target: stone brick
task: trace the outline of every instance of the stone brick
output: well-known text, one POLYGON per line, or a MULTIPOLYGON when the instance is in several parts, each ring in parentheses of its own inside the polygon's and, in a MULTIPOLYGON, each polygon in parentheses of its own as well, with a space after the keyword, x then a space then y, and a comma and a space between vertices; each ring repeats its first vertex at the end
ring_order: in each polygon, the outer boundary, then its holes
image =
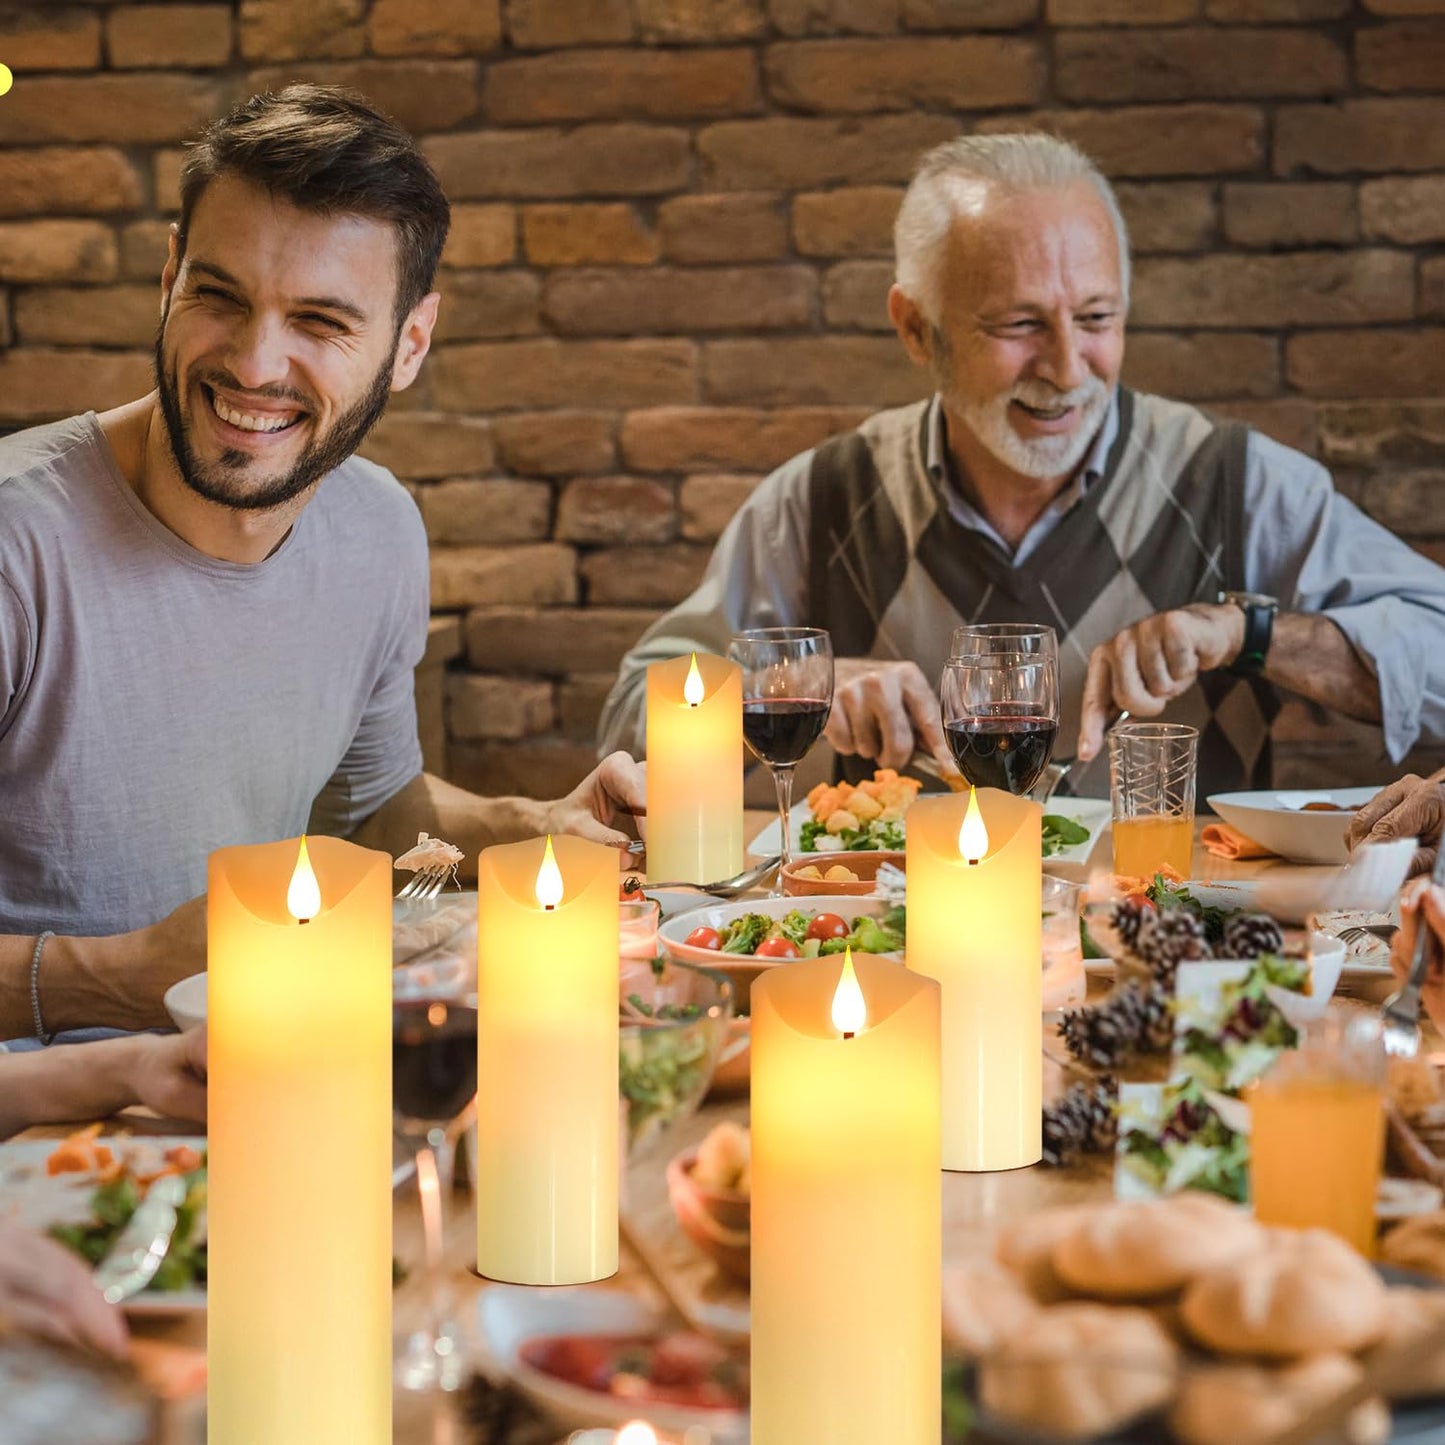
POLYGON ((1114 187, 1126 225, 1133 254, 1184 252, 1208 249, 1216 240, 1216 205, 1213 185, 1193 182, 1125 182, 1114 187))
POLYGON ((447 721, 449 736, 462 739, 492 738, 499 739, 516 739, 550 732, 555 722, 554 685, 550 682, 472 673, 452 673, 447 680, 447 721))
POLYGON ((921 152, 957 135, 960 127, 947 117, 918 114, 858 119, 823 119, 780 117, 756 120, 720 122, 701 131, 695 144, 707 167, 709 185, 720 190, 792 189, 875 182, 907 181, 921 152))
POLYGON ((463 268, 491 267, 505 265, 517 258, 517 212, 512 205, 478 205, 457 205, 452 208, 450 229, 441 260, 443 266, 463 268))
POLYGON ((176 74, 118 75, 97 74, 85 77, 39 77, 25 80, 0 104, 0 144, 33 145, 46 142, 98 142, 121 146, 173 142, 188 139, 221 110, 221 88, 211 81, 176 74))
POLYGON ((892 262, 876 261, 850 261, 831 267, 825 274, 822 291, 824 321, 829 327, 887 332, 893 329, 887 313, 887 294, 895 276, 892 262))
POLYGON ((596 551, 582 558, 581 569, 588 603, 598 605, 632 605, 671 606, 689 596, 700 581, 711 553, 711 548, 678 544, 664 547, 623 547, 596 551))
POLYGON ((686 187, 692 176, 692 154, 687 131, 625 123, 511 132, 496 130, 430 138, 423 146, 451 199, 499 197, 558 197, 596 195, 633 196, 672 191, 686 187))
POLYGON ((630 412, 624 419, 621 432, 621 452, 624 465, 636 470, 662 472, 744 469, 767 470, 836 433, 856 427, 875 407, 865 402, 858 407, 807 407, 783 410, 712 407, 666 407, 630 412))
POLYGON ((558 539, 591 545, 610 543, 654 543, 670 541, 676 535, 677 521, 676 503, 672 488, 655 480, 636 476, 586 477, 567 483, 560 496, 555 531, 558 539))
POLYGON ((1420 305, 1421 315, 1432 318, 1445 320, 1445 256, 1422 261, 1420 279, 1420 305))
POLYGON ((1445 537, 1445 470, 1375 474, 1366 480, 1363 504, 1365 512, 1398 534, 1411 537, 1445 537))
MULTIPOLYGON (((413 134, 449 129, 474 114, 477 103, 477 67, 475 61, 417 60, 394 59, 290 64, 260 68, 251 73, 249 85, 256 89, 277 89, 294 82, 345 86, 359 91, 413 134)), ((467 198, 449 192, 452 200, 467 198)))
POLYGON ((441 668, 462 655, 464 649, 461 620, 457 615, 433 616, 428 624, 426 641, 421 666, 441 668))
POLYGON ((825 257, 884 256, 893 254, 893 226, 903 193, 902 189, 894 187, 851 187, 827 192, 799 194, 792 199, 792 221, 794 243, 800 254, 825 257))
POLYGON ((600 713, 615 679, 615 672, 575 674, 563 680, 558 686, 558 725, 563 737, 591 742, 595 739, 600 713))
POLYGON ((577 787, 597 764, 592 743, 553 738, 516 740, 458 741, 448 749, 448 765, 452 782, 486 796, 521 796, 545 799, 563 798, 577 787))
POLYGON ((1277 174, 1288 175, 1301 168, 1327 174, 1445 169, 1445 98, 1350 99, 1333 105, 1280 106, 1274 121, 1273 168, 1277 174))
POLYGON ((186 152, 179 148, 166 148, 155 152, 152 158, 155 205, 157 210, 172 215, 179 212, 180 206, 179 179, 186 152))
POLYGON ((367 26, 371 52, 380 56, 456 56, 480 54, 497 49, 502 35, 500 0, 375 0, 367 26))
POLYGON ((528 261, 537 266, 564 266, 598 264, 623 265, 650 265, 659 258, 658 239, 630 204, 620 202, 600 204, 559 204, 528 206, 522 212, 523 242, 528 261))
POLYGON ((1317 408, 1311 403, 1295 399, 1280 399, 1267 401, 1242 401, 1238 400, 1211 402, 1210 411, 1242 421, 1285 445, 1310 455, 1316 455, 1318 444, 1317 408))
POLYGON ((640 117, 663 119, 716 117, 757 113, 762 105, 756 58, 749 49, 692 50, 582 50, 502 61, 488 67, 483 98, 483 113, 494 123, 521 124, 640 117))
POLYGON ((529 271, 510 270, 506 271, 453 271, 444 280, 435 338, 440 342, 501 338, 535 334, 540 331, 541 279, 529 271))
POLYGON ((983 118, 975 128, 986 133, 1038 128, 1073 140, 1111 177, 1208 176, 1257 170, 1264 157, 1264 116, 1257 107, 1238 105, 1183 104, 1157 107, 1121 107, 1099 110, 1079 109, 983 118))
POLYGON ((46 148, 0 151, 0 216, 86 214, 102 214, 138 210, 143 197, 139 176, 121 151, 110 147, 82 148, 46 148))
POLYGON ((1328 465, 1340 465, 1371 470, 1394 468, 1445 467, 1445 401, 1393 401, 1329 404, 1320 407, 1321 459, 1328 465))
POLYGON ((794 38, 809 35, 869 34, 880 35, 895 32, 900 24, 900 0, 768 0, 768 14, 773 28, 783 35, 794 38))
POLYGON ((9 68, 18 75, 28 71, 94 70, 101 62, 101 29, 99 17, 91 10, 60 5, 33 6, 0 12, 0 54, 9 68))
POLYGON ((100 222, 75 220, 30 220, 0 224, 0 282, 103 281, 114 279, 118 270, 117 244, 113 232, 100 222))
POLYGON ((764 67, 769 95, 776 104, 792 109, 833 113, 936 108, 974 111, 1032 104, 1040 97, 1043 80, 1043 56, 1035 41, 1011 37, 977 36, 957 39, 841 40, 782 42, 768 48, 764 67))
POLYGON ((1286 377, 1293 387, 1307 395, 1346 398, 1445 396, 1445 327, 1418 327, 1411 329, 1382 329, 1314 332, 1292 337, 1286 341, 1286 377))
POLYGON ((440 413, 398 412, 389 409, 360 447, 361 454, 408 480, 438 479, 459 474, 478 474, 490 471, 495 461, 491 427, 484 419, 440 413))
POLYGON ((1222 22, 1261 23, 1305 23, 1339 18, 1349 12, 1352 0, 1205 0, 1205 15, 1212 20, 1222 22))
POLYGON ((634 28, 630 0, 587 0, 587 4, 578 4, 576 0, 506 0, 506 25, 511 44, 520 49, 547 49, 578 45, 625 43, 633 38, 634 28))
POLYGON ((694 195, 677 197, 661 203, 658 213, 658 229, 663 253, 669 260, 694 264, 771 260, 784 256, 789 248, 783 198, 767 194, 734 193, 719 195, 694 195))
POLYGON ((1134 331, 1129 337, 1124 374, 1125 383, 1146 391, 1188 400, 1210 400, 1223 397, 1269 397, 1278 391, 1279 373, 1278 345, 1275 338, 1251 334, 1213 332, 1172 335, 1134 331))
POLYGON ((1360 84, 1364 89, 1387 92, 1445 89, 1445 20, 1391 23, 1358 30, 1354 38, 1356 70, 1360 84))
POLYGON ((238 17, 241 56, 248 61, 275 61, 357 57, 364 52, 366 40, 365 14, 367 0, 316 0, 300 5, 291 0, 241 0, 238 17))
POLYGON ((125 286, 93 287, 62 287, 17 291, 14 300, 15 331, 22 344, 145 347, 153 342, 159 320, 160 296, 156 287, 140 284, 125 286))
POLYGON ((31 347, 0 352, 0 422, 24 424, 59 418, 92 409, 99 411, 132 401, 150 391, 154 383, 150 352, 116 352, 79 349, 59 350, 31 347))
POLYGON ((577 600, 576 558, 572 548, 550 544, 526 546, 494 546, 438 547, 431 550, 431 607, 442 610, 492 604, 567 605, 577 600))
POLYGON ((1350 184, 1293 182, 1280 184, 1260 183, 1226 185, 1223 194, 1224 232, 1229 241, 1239 246, 1282 247, 1323 244, 1347 244, 1358 239, 1359 229, 1354 188, 1350 184))
POLYGON ((168 252, 169 222, 156 220, 130 222, 120 233, 120 274, 127 279, 159 280, 168 252))
POLYGON ((1365 234, 1372 239, 1382 239, 1409 245, 1445 241, 1445 175, 1397 178, 1363 182, 1360 192, 1361 219, 1365 234))
POLYGON ((766 32, 767 24, 764 0, 634 0, 640 39, 652 43, 693 43, 717 41, 758 39, 766 32))
POLYGON ((903 0, 902 17, 905 28, 919 30, 947 30, 1008 29, 1027 24, 1038 17, 1042 0, 903 0))
POLYGON ((682 537, 691 541, 713 541, 718 537, 736 512, 752 493, 762 478, 754 475, 720 474, 708 474, 685 477, 679 491, 679 507, 682 537))
POLYGON ((466 546, 546 540, 551 530, 551 489, 545 482, 498 478, 484 479, 456 478, 419 487, 418 502, 432 543, 466 546))
POLYGON ((1307 29, 1201 29, 1121 32, 1117 30, 1057 35, 1054 52, 1054 86, 1065 100, 1090 102, 1200 100, 1281 96, 1319 96, 1340 93, 1348 84, 1348 61, 1344 49, 1333 38, 1307 29))
POLYGON ((110 66, 117 69, 140 68, 196 69, 225 66, 232 53, 232 14, 228 4, 134 4, 110 9, 107 18, 107 48, 110 66))
POLYGON ((567 270, 554 272, 548 281, 544 310, 554 330, 569 335, 675 334, 707 331, 797 329, 811 324, 816 297, 816 278, 810 267, 788 266, 693 270, 665 268, 621 271, 567 270))
POLYGON ((614 670, 644 631, 659 615, 656 610, 611 608, 549 609, 489 606, 470 610, 464 624, 469 665, 489 671, 522 671, 545 675, 561 675, 577 670, 614 670))
POLYGON ((1273 256, 1219 254, 1194 259, 1142 259, 1135 270, 1131 319, 1136 326, 1240 326, 1244 327, 1313 326, 1406 319, 1414 314, 1415 288, 1413 262, 1410 256, 1387 250, 1359 250, 1341 254, 1310 252, 1273 256))
POLYGON ((926 372, 914 367, 895 338, 835 336, 831 337, 716 341, 705 344, 703 358, 704 395, 710 401, 726 404, 804 405, 866 403, 876 408, 908 403, 929 393, 932 384, 926 372))
POLYGON ((1125 25, 1169 25, 1197 18, 1201 0, 1047 0, 1046 19, 1051 24, 1061 26, 1125 25))
POLYGON ((527 409, 554 407, 609 408, 694 401, 697 393, 697 353, 693 343, 679 340, 563 341, 544 339, 444 347, 430 361, 432 394, 441 408, 458 410, 527 409))
POLYGON ((610 414, 569 411, 550 411, 497 417, 493 424, 499 458, 508 471, 534 476, 551 477, 607 471, 616 465, 616 417, 610 414))

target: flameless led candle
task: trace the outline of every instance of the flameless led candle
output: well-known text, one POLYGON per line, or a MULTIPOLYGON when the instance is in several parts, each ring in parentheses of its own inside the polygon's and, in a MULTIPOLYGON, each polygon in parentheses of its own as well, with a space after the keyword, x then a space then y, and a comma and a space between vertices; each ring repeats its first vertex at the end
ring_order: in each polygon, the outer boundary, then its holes
POLYGON ((908 968, 938 980, 942 987, 943 1051, 943 1162, 946 1170, 1001 1170, 1029 1165, 1041 1159, 1042 1050, 1041 897, 1041 806, 998 790, 987 789, 974 793, 921 798, 909 809, 907 820, 908 919, 906 957, 908 968))
POLYGON ((841 1445, 938 1445, 941 1359, 940 996, 937 984, 884 959, 844 955, 777 966, 754 982, 752 991, 751 1438, 753 1445, 795 1445, 806 1440, 841 1445))
POLYGON ((392 979, 390 857, 340 840, 317 837, 218 850, 210 856, 208 909, 209 1239, 208 1312, 208 1437, 211 1445, 382 1445, 391 1440, 392 979))
POLYGON ((651 877, 705 882, 731 877, 743 868, 743 755, 741 670, 734 664, 718 656, 695 654, 654 664, 647 668, 647 867, 651 877))
POLYGON ((569 836, 487 848, 479 858, 478 999, 477 1268, 486 1277, 522 1284, 547 1285, 593 1281, 616 1273, 618 1258, 619 1115, 618 1044, 618 864, 614 849, 569 836))

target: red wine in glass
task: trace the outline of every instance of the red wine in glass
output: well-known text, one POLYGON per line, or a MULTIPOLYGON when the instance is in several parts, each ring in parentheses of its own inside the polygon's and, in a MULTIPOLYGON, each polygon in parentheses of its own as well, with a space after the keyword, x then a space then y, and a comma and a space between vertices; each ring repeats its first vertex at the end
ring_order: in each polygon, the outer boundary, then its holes
POLYGON ((405 1120, 451 1123, 477 1091, 477 1010, 454 1000, 419 1000, 393 1003, 393 1109, 405 1120))
POLYGON ((1057 720, 1025 713, 999 712, 951 721, 944 726, 947 743, 961 773, 973 786, 998 788, 1017 796, 1029 792, 1041 777, 1052 755, 1057 729, 1057 720))
POLYGON ((746 701, 743 710, 743 734, 748 747, 760 761, 775 766, 794 766, 804 757, 823 731, 831 708, 829 702, 816 699, 770 698, 746 701))

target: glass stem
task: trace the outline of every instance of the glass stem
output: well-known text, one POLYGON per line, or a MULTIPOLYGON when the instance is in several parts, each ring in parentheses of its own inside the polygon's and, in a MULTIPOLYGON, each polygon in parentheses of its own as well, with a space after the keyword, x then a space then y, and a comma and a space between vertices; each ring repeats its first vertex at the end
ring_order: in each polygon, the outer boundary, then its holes
POLYGON ((780 874, 777 892, 781 896, 781 869, 786 868, 792 860, 790 818, 794 776, 794 765, 772 766, 780 820, 781 842, 781 855, 780 874))

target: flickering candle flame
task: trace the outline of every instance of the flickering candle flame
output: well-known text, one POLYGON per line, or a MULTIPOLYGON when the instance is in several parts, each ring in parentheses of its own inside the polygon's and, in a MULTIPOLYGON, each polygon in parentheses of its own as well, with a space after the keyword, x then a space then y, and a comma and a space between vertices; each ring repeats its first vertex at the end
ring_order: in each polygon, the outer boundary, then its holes
POLYGON ((321 896, 318 881, 309 860, 305 836, 301 837, 297 862, 287 891, 287 906, 292 916, 302 923, 308 923, 321 910, 321 896))
POLYGON ((554 852, 550 833, 546 839, 544 855, 537 877, 536 886, 536 896, 541 907, 545 910, 553 910, 561 901, 564 894, 564 884, 554 852))
POLYGON ((696 707, 704 701, 705 695, 705 685, 698 666, 696 654, 693 653, 689 670, 684 685, 684 700, 692 707, 696 707))
POLYGON ((832 1022, 844 1039, 851 1039, 865 1028, 867 1021, 866 1003, 851 960, 851 947, 845 950, 844 966, 837 985, 831 1007, 832 1022))
POLYGON ((977 800, 976 789, 971 786, 967 811, 959 832, 958 843, 960 855, 971 865, 977 864, 987 853, 989 842, 987 830, 977 800))
POLYGON ((623 1425, 618 1431, 616 1437, 616 1445, 658 1445, 658 1438, 652 1427, 644 1421, 634 1420, 623 1425))

